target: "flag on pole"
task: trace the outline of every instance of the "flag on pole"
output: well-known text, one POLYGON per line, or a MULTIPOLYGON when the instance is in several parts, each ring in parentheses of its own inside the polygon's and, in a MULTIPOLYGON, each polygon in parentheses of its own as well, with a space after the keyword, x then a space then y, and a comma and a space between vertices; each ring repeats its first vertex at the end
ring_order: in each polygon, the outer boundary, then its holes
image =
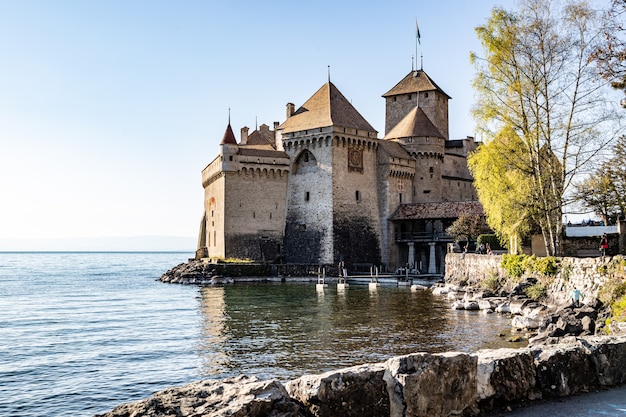
POLYGON ((416 37, 419 44, 421 45, 420 37, 421 39, 421 37, 417 20, 416 18, 416 37))

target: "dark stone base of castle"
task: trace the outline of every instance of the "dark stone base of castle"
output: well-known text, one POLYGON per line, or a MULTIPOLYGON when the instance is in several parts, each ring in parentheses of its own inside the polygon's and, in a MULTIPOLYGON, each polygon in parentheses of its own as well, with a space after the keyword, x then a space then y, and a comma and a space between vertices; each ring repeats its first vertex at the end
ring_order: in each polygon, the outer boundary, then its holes
POLYGON ((338 272, 336 266, 324 266, 308 264, 276 264, 254 263, 211 263, 201 260, 190 260, 189 262, 180 264, 166 272, 158 280, 168 283, 204 285, 217 285, 238 282, 267 282, 293 280, 308 281, 316 281, 321 268, 325 268, 326 276, 332 275, 337 276, 338 272))
POLYGON ((538 345, 531 348, 483 350, 470 354, 454 352, 439 354, 417 353, 393 358, 381 363, 367 364, 316 375, 306 375, 283 384, 277 380, 261 381, 243 376, 229 379, 196 382, 177 388, 170 388, 157 393, 151 398, 118 407, 100 417, 196 416, 283 417, 375 417, 388 416, 392 417, 476 415, 506 406, 530 402, 541 399, 565 397, 590 390, 615 386, 626 383, 626 336, 610 337, 589 336, 568 339, 557 345, 538 345))

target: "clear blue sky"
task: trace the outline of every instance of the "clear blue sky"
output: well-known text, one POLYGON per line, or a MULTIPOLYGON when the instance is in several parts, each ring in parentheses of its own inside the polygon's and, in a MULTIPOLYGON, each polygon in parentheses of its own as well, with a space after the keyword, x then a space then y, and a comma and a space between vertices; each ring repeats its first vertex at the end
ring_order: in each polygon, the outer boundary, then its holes
POLYGON ((136 236, 185 236, 195 238, 202 212, 201 170, 215 157, 231 111, 231 123, 238 139, 241 126, 284 121, 286 102, 302 105, 327 79, 327 66, 331 67, 331 80, 378 131, 384 134, 384 94, 410 71, 415 48, 415 19, 419 22, 424 69, 450 97, 450 137, 459 138, 474 134, 475 128, 469 113, 473 100, 471 85, 474 72, 469 62, 469 51, 481 51, 473 29, 486 22, 494 5, 514 8, 514 0, 484 1, 453 0, 436 2, 393 0, 377 2, 319 0, 309 2, 108 0, 94 1, 0 0, 0 240, 6 243, 12 239, 136 236))

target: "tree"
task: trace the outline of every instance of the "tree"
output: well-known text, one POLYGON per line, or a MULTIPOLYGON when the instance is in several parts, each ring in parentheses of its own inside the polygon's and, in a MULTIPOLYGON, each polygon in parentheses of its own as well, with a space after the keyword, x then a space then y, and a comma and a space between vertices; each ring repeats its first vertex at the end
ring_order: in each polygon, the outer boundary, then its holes
MULTIPOLYGON (((592 54, 596 50, 602 29, 599 17, 585 1, 560 2, 539 0, 522 0, 518 12, 510 12, 500 8, 494 8, 488 23, 475 29, 484 51, 482 58, 473 53, 471 57, 477 72, 473 83, 478 97, 473 112, 487 143, 504 130, 514 132, 520 143, 514 167, 520 177, 529 182, 527 188, 530 192, 524 212, 541 230, 548 255, 559 254, 563 207, 567 203, 565 195, 575 176, 612 140, 615 130, 610 124, 615 114, 605 94, 607 82, 601 82, 592 54)), ((477 188, 482 187, 476 179, 477 188)))
POLYGON ((613 0, 610 8, 606 14, 606 23, 603 35, 603 41, 593 55, 596 60, 600 69, 602 76, 611 81, 612 88, 623 90, 625 95, 621 102, 622 107, 626 107, 626 28, 624 24, 624 16, 626 16, 626 0, 613 0))
POLYGON ((609 173, 606 169, 601 168, 582 182, 575 185, 574 198, 580 202, 582 206, 592 211, 603 219, 605 225, 609 225, 609 219, 619 214, 620 208, 618 201, 619 196, 615 191, 614 184, 609 173))
POLYGON ((604 165, 596 170, 585 180, 575 185, 575 191, 573 196, 583 207, 593 211, 593 212, 602 217, 607 225, 610 218, 618 217, 623 218, 626 213, 626 167, 623 162, 626 161, 626 136, 622 136, 617 141, 612 148, 613 157, 606 161, 604 165))
POLYGON ((469 156, 468 161, 469 168, 473 176, 478 197, 482 204, 486 217, 487 224, 496 234, 500 242, 504 242, 509 251, 516 254, 521 244, 521 240, 528 235, 532 226, 532 206, 527 203, 531 200, 530 179, 518 162, 522 160, 523 143, 514 130, 505 128, 491 141, 481 146, 469 156))
POLYGON ((468 243, 480 234, 481 234, 489 230, 482 216, 470 215, 462 215, 445 230, 456 242, 467 240, 468 243))
POLYGON ((617 141, 612 148, 613 157, 606 163, 605 169, 610 179, 612 188, 618 209, 618 214, 622 219, 626 214, 626 167, 623 162, 626 161, 626 136, 621 136, 617 141))

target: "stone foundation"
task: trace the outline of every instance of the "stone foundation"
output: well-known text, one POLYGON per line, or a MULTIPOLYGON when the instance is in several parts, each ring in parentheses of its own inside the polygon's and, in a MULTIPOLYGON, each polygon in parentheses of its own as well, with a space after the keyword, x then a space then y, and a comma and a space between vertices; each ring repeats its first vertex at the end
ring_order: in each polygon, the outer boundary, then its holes
POLYGON ((275 380, 263 381, 245 377, 231 378, 218 381, 202 381, 158 392, 151 398, 118 407, 100 417, 174 415, 181 416, 312 417, 379 417, 383 416, 400 417, 474 415, 506 405, 553 397, 562 397, 593 389, 610 387, 626 383, 626 336, 601 337, 566 338, 562 344, 520 349, 483 350, 470 354, 453 352, 440 354, 418 353, 392 358, 382 363, 368 364, 315 375, 308 375, 283 383, 275 380))

